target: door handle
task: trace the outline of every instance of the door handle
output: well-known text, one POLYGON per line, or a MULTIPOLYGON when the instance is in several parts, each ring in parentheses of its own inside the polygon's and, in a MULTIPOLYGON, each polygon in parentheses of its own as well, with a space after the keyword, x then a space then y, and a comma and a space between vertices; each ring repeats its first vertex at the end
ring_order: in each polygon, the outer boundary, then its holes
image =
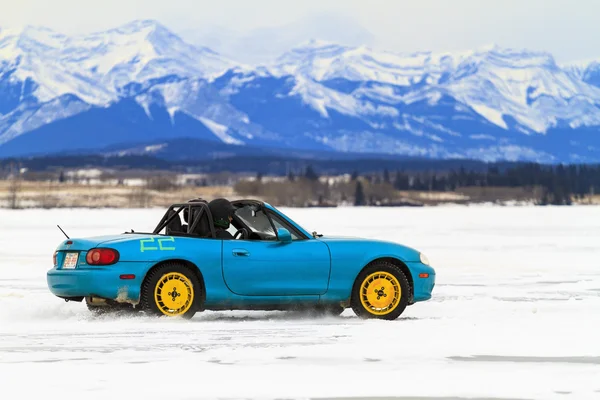
POLYGON ((243 249, 234 249, 233 248, 232 253, 234 256, 244 257, 248 257, 250 254, 247 250, 243 249))

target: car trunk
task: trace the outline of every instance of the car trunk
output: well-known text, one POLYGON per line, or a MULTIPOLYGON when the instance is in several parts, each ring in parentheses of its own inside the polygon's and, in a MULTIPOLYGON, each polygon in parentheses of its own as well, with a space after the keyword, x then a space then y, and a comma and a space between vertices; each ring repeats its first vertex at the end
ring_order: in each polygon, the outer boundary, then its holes
POLYGON ((83 239, 77 238, 68 239, 63 241, 57 248, 58 251, 86 251, 92 248, 99 246, 100 244, 120 239, 122 235, 111 235, 109 236, 102 236, 86 238, 83 239))

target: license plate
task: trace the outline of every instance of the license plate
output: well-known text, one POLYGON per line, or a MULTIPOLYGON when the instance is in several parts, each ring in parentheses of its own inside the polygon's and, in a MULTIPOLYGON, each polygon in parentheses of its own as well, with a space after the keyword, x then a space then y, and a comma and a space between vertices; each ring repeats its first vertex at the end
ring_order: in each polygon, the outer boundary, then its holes
POLYGON ((66 255, 63 264, 63 269, 72 269, 76 268, 79 253, 75 253, 69 252, 71 253, 66 253, 66 255))

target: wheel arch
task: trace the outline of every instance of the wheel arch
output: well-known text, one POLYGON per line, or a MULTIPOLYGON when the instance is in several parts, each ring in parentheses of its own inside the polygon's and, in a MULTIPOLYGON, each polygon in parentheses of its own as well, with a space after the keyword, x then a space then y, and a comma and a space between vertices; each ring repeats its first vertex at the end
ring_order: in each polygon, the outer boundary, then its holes
POLYGON ((188 260, 179 258, 173 258, 171 259, 161 260, 148 269, 142 281, 142 286, 152 271, 157 269, 166 264, 173 263, 178 263, 183 265, 187 268, 196 276, 200 283, 201 287, 200 293, 201 297, 201 304, 203 304, 206 299, 206 288, 204 278, 198 266, 192 262, 188 260))

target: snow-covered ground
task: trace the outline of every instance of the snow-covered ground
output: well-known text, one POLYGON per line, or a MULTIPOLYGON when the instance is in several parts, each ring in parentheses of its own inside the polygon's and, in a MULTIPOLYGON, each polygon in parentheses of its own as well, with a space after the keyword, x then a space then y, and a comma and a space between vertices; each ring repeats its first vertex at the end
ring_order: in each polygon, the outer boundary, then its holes
POLYGON ((380 396, 433 398, 600 399, 600 207, 475 207, 450 206, 431 208, 386 208, 290 209, 285 212, 309 229, 325 233, 389 239, 415 247, 428 255, 438 272, 433 300, 408 307, 400 319, 392 322, 359 320, 348 310, 338 318, 310 319, 298 314, 279 312, 205 312, 189 321, 140 317, 92 317, 81 303, 66 303, 47 292, 45 273, 50 267, 53 248, 64 238, 55 226, 58 222, 73 237, 152 229, 164 210, 0 210, 0 398, 53 399, 94 399, 301 398, 380 396))

